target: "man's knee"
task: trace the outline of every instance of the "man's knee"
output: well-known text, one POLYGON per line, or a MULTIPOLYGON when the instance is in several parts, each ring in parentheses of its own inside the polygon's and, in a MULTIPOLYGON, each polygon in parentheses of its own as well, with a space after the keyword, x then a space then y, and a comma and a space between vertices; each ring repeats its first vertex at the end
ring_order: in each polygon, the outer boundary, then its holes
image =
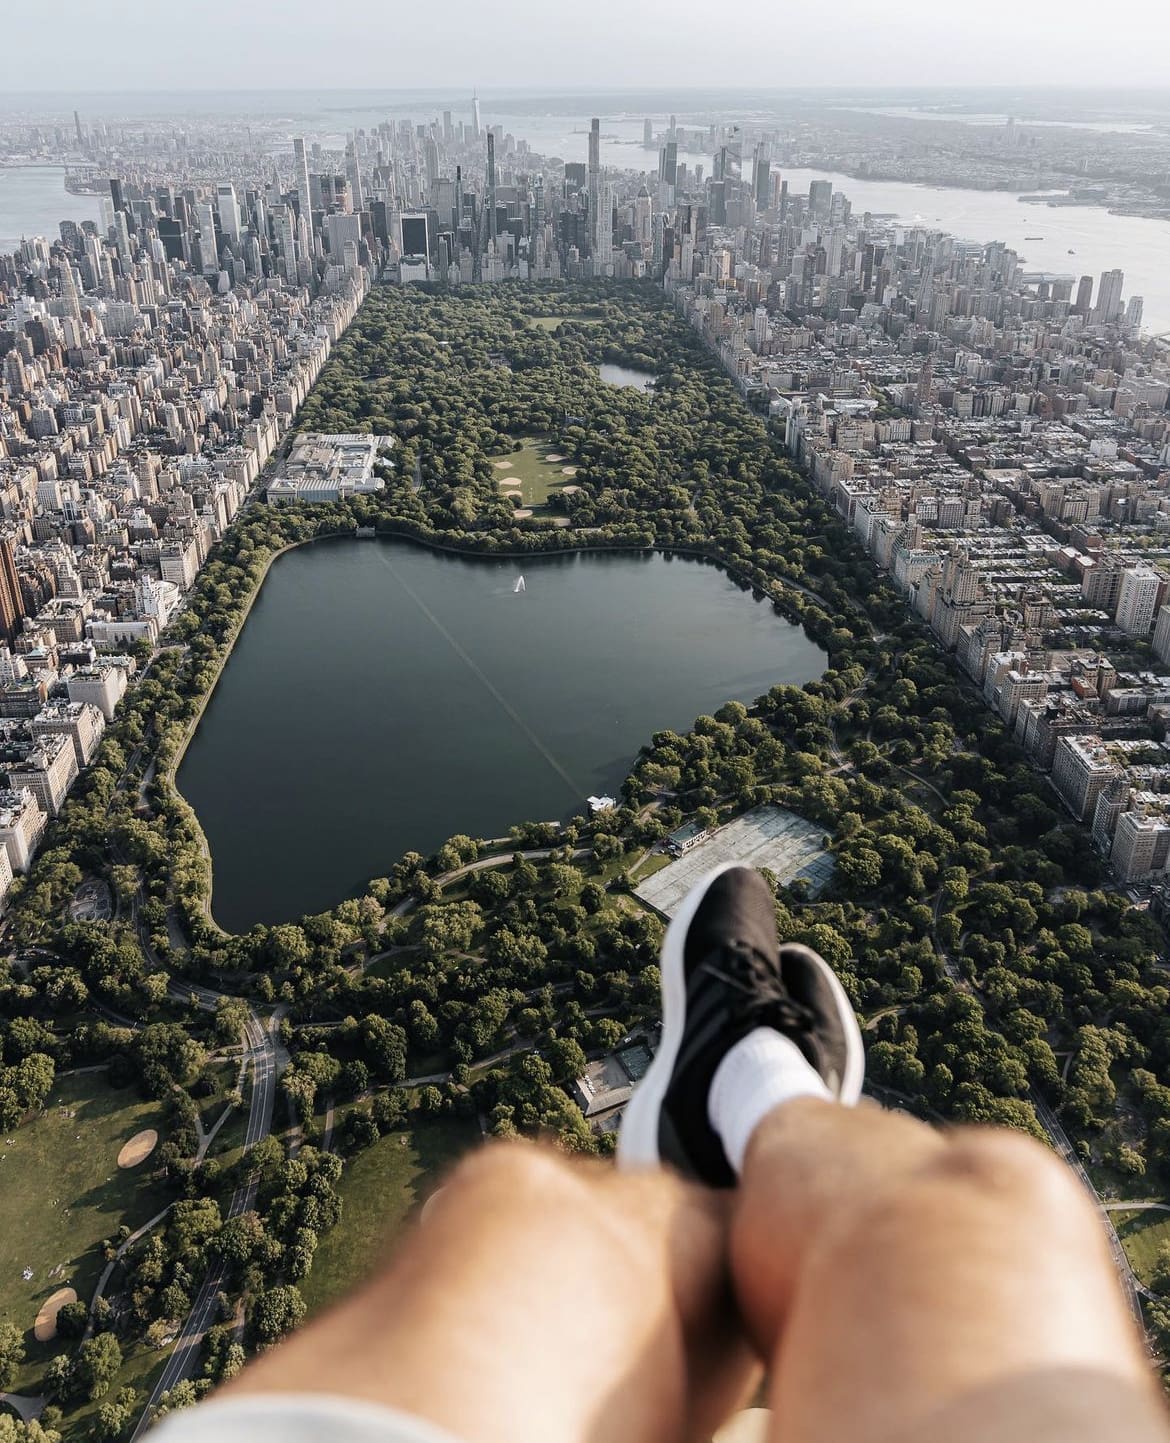
POLYGON ((549 1147, 522 1141, 496 1141, 478 1148, 459 1163, 442 1191, 444 1199, 452 1205, 462 1200, 477 1206, 490 1199, 500 1199, 515 1207, 531 1207, 543 1210, 579 1196, 583 1184, 578 1169, 549 1147))
POLYGON ((1020 1210, 1021 1216, 1038 1219, 1056 1216, 1096 1221, 1088 1195, 1073 1173, 1051 1150, 1024 1134, 1004 1128, 967 1127, 949 1134, 948 1142, 927 1165, 930 1177, 947 1185, 968 1189, 986 1200, 1020 1210))

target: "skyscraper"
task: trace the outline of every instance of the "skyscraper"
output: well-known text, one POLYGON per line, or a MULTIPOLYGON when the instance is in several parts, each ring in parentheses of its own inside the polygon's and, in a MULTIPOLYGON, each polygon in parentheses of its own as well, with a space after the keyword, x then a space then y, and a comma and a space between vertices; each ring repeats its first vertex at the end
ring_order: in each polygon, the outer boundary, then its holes
POLYGON ((634 238, 643 248, 647 254, 653 242, 653 227, 652 198, 644 183, 640 188, 634 204, 634 238))
POLYGON ((360 164, 357 148, 356 136, 352 136, 346 147, 346 175, 349 182, 352 201, 352 208, 355 213, 360 213, 364 208, 365 202, 360 164))
POLYGON ((480 107, 477 92, 473 94, 472 107, 472 123, 473 135, 477 139, 481 136, 481 124, 480 107))
POLYGON ((221 232, 234 246, 240 241, 240 212, 233 184, 229 182, 217 185, 217 207, 221 232))
POLYGON ((272 208, 272 220, 273 232, 285 278, 295 278, 297 274, 298 249, 296 239, 296 226, 292 212, 286 206, 280 205, 272 208))
POLYGON ((588 144, 588 232, 590 253, 596 259, 599 255, 600 244, 599 231, 599 220, 602 204, 600 166, 600 118, 592 118, 588 144))
POLYGON ((495 240, 497 223, 496 210, 496 174, 495 151, 495 135, 490 129, 487 134, 487 189, 486 202, 489 240, 495 240))
POLYGON ((0 635, 10 646, 21 631, 20 621, 26 615, 18 576, 15 566, 12 544, 9 537, 0 537, 0 635))
POLYGON ((755 149, 753 172, 753 191, 757 212, 763 212, 768 208, 770 197, 770 151, 766 142, 760 142, 755 149))
POLYGON ((814 180, 810 183, 809 194, 809 209, 812 217, 818 219, 827 219, 831 208, 833 187, 831 182, 814 180))
POLYGON ((1147 567, 1137 567, 1124 570, 1116 614, 1117 625, 1130 635, 1146 638, 1152 626, 1161 594, 1165 591, 1165 583, 1158 573, 1147 567))
POLYGON ((1079 281, 1074 311, 1083 316, 1089 316, 1092 306, 1093 279, 1091 275, 1082 275, 1079 281))
POLYGON ((647 118, 644 120, 643 135, 643 146, 647 149, 651 148, 653 144, 653 127, 651 119, 647 118))
POLYGON ((1102 272, 1099 283, 1097 305, 1094 312, 1094 320, 1103 323, 1110 323, 1119 318, 1122 309, 1121 300, 1125 274, 1119 269, 1102 272))
POLYGON ((79 322, 81 318, 80 303, 72 268, 71 262, 66 259, 61 262, 59 270, 60 279, 59 284, 60 295, 67 308, 67 315, 79 322))
POLYGON ((199 241, 201 265, 205 274, 218 270, 218 241, 216 230, 214 206, 209 202, 201 201, 196 204, 196 215, 199 232, 199 241))
POLYGON ((436 139, 432 136, 428 135, 424 142, 424 160, 429 190, 433 189, 439 178, 440 167, 438 145, 436 139))
POLYGON ((298 196, 298 204, 300 215, 309 222, 311 216, 311 197, 309 175, 305 142, 302 137, 294 138, 294 163, 295 179, 298 196))
POLYGON ((677 142, 668 140, 660 153, 660 180, 670 186, 675 186, 677 179, 677 142))
POLYGON ((598 208, 596 222, 595 241, 593 249, 594 263, 594 274, 608 274, 612 267, 613 257, 613 194, 611 184, 602 178, 598 192, 598 208))

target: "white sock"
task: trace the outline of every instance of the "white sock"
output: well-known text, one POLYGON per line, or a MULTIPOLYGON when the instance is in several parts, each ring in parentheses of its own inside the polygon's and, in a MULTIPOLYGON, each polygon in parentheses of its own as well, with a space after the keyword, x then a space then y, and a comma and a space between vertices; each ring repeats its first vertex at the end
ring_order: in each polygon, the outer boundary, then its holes
POLYGON ((724 1057, 714 1075, 708 1099, 708 1120, 723 1144, 727 1157, 737 1175, 741 1173, 749 1141, 759 1122, 778 1105, 798 1097, 813 1097, 832 1100, 832 1092, 793 1042, 772 1028, 758 1027, 740 1040, 724 1057))

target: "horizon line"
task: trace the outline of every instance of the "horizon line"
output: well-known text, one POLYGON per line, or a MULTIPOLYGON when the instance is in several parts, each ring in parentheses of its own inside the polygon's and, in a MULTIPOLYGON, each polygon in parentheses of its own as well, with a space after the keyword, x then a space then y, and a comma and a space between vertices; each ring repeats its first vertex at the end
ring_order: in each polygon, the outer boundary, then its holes
MULTIPOLYGON (((810 85, 783 85, 738 83, 690 83, 668 86, 635 84, 582 86, 567 92, 553 82, 539 87, 520 83, 488 87, 486 94, 527 93, 537 95, 555 92, 558 96, 606 93, 672 94, 689 93, 817 93, 855 90, 957 93, 972 91, 1025 92, 1060 90, 1075 92, 1110 92, 1129 95, 1150 93, 1170 95, 1170 83, 1120 84, 1093 81, 1073 82, 1053 80, 1012 83, 970 81, 938 84, 845 82, 810 85)), ((242 94, 285 94, 297 91, 319 91, 331 93, 426 94, 444 90, 476 89, 474 83, 469 87, 444 84, 400 86, 289 83, 277 86, 235 85, 134 87, 120 86, 96 89, 50 88, 23 89, 5 85, 6 96, 64 95, 89 96, 123 95, 242 94)))

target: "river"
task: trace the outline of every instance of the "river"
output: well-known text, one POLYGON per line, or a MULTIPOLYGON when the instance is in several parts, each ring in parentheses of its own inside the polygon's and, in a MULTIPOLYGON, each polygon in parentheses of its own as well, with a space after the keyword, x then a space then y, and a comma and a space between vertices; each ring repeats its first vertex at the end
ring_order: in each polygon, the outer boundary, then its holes
POLYGON ((63 220, 103 222, 100 197, 71 195, 64 187, 65 171, 60 167, 31 166, 27 167, 0 167, 0 255, 10 254, 20 246, 22 239, 40 236, 52 241, 60 239, 59 224, 63 220))
POLYGON ((962 239, 982 242, 1002 240, 1025 258, 1025 270, 1074 275, 1091 274, 1096 285, 1102 272, 1119 266, 1125 273, 1125 298, 1135 294, 1144 296, 1143 329, 1154 334, 1170 333, 1170 221, 1112 215, 1100 207, 1058 207, 1020 203, 1015 193, 861 180, 830 171, 779 168, 792 193, 807 193, 810 180, 827 178, 850 198, 855 216, 865 211, 895 215, 901 221, 945 230, 962 239))
POLYGON ((823 672, 826 655, 799 630, 709 564, 654 554, 589 553, 511 560, 451 556, 400 542, 339 539, 296 549, 274 563, 180 767, 178 785, 201 819, 214 861, 214 917, 233 932, 317 912, 359 892, 368 878, 386 874, 407 849, 430 853, 453 833, 495 837, 522 820, 560 820, 582 810, 589 794, 616 794, 641 747, 661 728, 683 729, 730 698, 749 702, 779 682, 802 684, 823 672), (513 590, 522 568, 527 589, 513 590))

